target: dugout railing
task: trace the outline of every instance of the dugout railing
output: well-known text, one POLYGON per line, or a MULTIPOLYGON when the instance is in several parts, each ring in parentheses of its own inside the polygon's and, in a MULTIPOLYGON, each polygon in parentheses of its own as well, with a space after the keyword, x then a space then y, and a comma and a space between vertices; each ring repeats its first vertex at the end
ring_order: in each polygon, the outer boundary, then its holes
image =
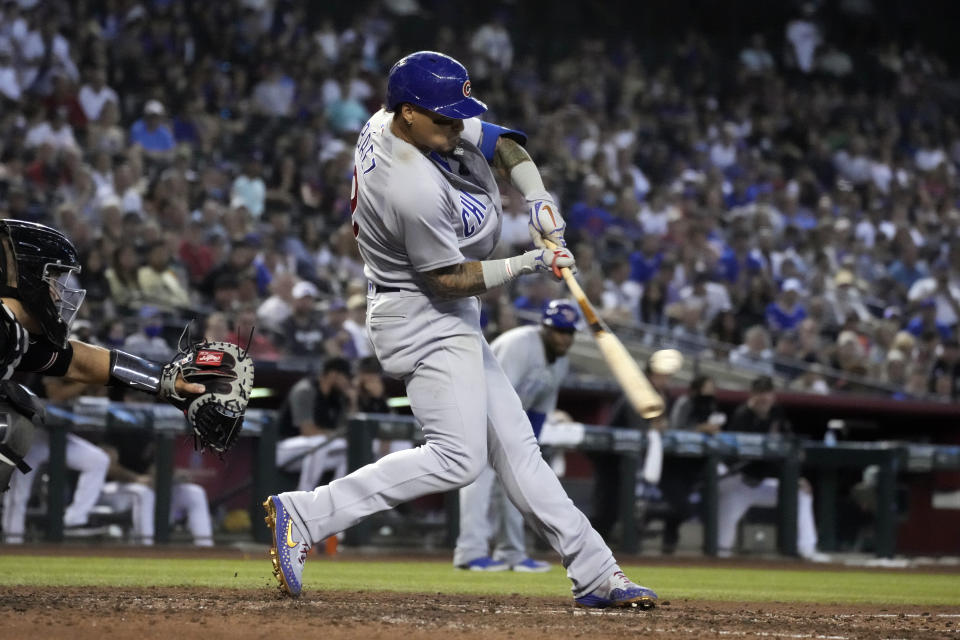
MULTIPOLYGON (((897 504, 896 495, 897 478, 902 474, 960 470, 960 446, 915 444, 899 442, 841 442, 831 446, 819 441, 759 434, 723 432, 714 436, 693 432, 670 430, 662 435, 664 455, 703 460, 702 509, 704 554, 717 555, 718 464, 760 460, 778 463, 780 484, 777 514, 778 550, 785 555, 796 555, 796 504, 801 465, 808 472, 817 488, 817 521, 822 550, 836 550, 837 474, 839 470, 877 465, 876 505, 876 554, 881 557, 892 557, 896 549, 897 504)), ((47 428, 50 437, 49 482, 45 539, 53 543, 64 540, 63 515, 67 474, 65 460, 67 431, 87 432, 128 427, 151 430, 156 448, 154 488, 156 492, 155 540, 159 545, 170 541, 169 515, 175 439, 186 434, 183 413, 165 404, 112 403, 81 398, 69 406, 49 405, 47 428)), ((574 423, 552 426, 547 444, 559 450, 610 452, 622 456, 620 513, 623 533, 620 548, 629 554, 639 550, 639 533, 634 511, 637 467, 646 449, 645 433, 640 430, 574 423)), ((257 438, 250 479, 251 501, 249 505, 255 540, 268 541, 258 502, 281 486, 274 458, 277 441, 273 410, 249 409, 240 436, 257 438)), ((422 431, 413 416, 357 413, 350 418, 346 432, 350 471, 373 461, 373 439, 423 441, 422 431)), ((447 542, 452 545, 457 536, 458 516, 457 491, 445 495, 447 542)), ((346 532, 347 544, 366 545, 371 539, 371 521, 362 522, 346 532)))

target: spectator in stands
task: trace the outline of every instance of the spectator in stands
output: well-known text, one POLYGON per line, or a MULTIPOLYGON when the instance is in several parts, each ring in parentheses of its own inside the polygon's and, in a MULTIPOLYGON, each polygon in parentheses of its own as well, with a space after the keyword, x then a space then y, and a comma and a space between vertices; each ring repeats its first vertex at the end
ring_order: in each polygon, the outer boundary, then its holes
POLYGON ((292 102, 296 92, 296 82, 286 74, 280 64, 273 63, 268 66, 267 75, 253 87, 252 106, 254 112, 270 118, 286 117, 291 115, 292 102))
MULTIPOLYGON (((666 331, 668 324, 668 317, 666 313, 666 298, 665 287, 658 278, 645 283, 639 304, 639 320, 642 324, 666 331)), ((650 335, 650 339, 657 339, 657 335, 650 335)))
POLYGON ((933 298, 929 298, 919 302, 916 306, 918 310, 916 314, 906 323, 904 329, 914 336, 919 337, 926 331, 932 331, 937 333, 942 339, 946 340, 950 338, 952 334, 951 327, 939 321, 937 317, 937 301, 933 298))
POLYGON ((137 270, 137 282, 144 302, 169 310, 176 309, 184 309, 191 306, 191 300, 187 285, 170 265, 171 261, 171 252, 168 242, 162 238, 145 247, 146 257, 146 263, 137 270))
POLYGON ((742 331, 732 310, 728 309, 718 312, 708 327, 706 332, 707 338, 715 343, 712 347, 714 358, 721 360, 727 360, 731 350, 742 342, 742 331))
POLYGON ((237 199, 243 203, 255 220, 259 220, 263 215, 266 198, 266 186, 262 174, 262 166, 259 156, 253 156, 244 161, 241 173, 234 180, 231 186, 231 201, 237 199))
POLYGON ((935 263, 930 276, 915 281, 908 291, 907 297, 910 302, 915 303, 921 302, 932 298, 936 304, 936 318, 937 322, 948 327, 952 330, 960 317, 960 287, 955 281, 951 272, 949 262, 944 259, 938 259, 935 263))
POLYGON ((501 75, 510 70, 513 62, 514 51, 509 32, 506 27, 508 16, 504 9, 500 9, 494 14, 493 19, 481 25, 474 33, 470 41, 470 49, 474 56, 471 63, 471 71, 479 79, 486 79, 494 75, 501 75))
POLYGON ((684 287, 679 292, 680 301, 687 305, 697 305, 702 309, 701 326, 706 326, 710 324, 717 313, 731 309, 732 304, 728 290, 724 284, 712 281, 709 274, 705 272, 698 272, 693 275, 693 283, 684 287))
POLYGON ((352 361, 358 357, 358 350, 353 340, 353 334, 345 328, 344 324, 348 318, 348 310, 344 301, 339 298, 334 298, 322 304, 324 311, 322 332, 323 330, 324 351, 328 357, 340 357, 352 361))
POLYGON ((173 357, 174 350, 163 337, 163 318, 159 309, 151 306, 142 306, 139 312, 139 330, 126 338, 123 345, 124 350, 144 358, 158 362, 167 362, 173 357))
POLYGON ((229 314, 234 313, 240 305, 240 280, 236 275, 229 273, 222 273, 217 276, 212 285, 212 289, 211 300, 213 308, 218 311, 229 314))
POLYGON ((317 288, 311 283, 307 281, 302 281, 293 286, 292 293, 292 313, 282 325, 282 345, 287 354, 302 356, 322 355, 324 351, 324 342, 322 317, 316 308, 318 293, 317 288))
POLYGON ((901 245, 899 257, 891 263, 887 270, 890 278, 895 282, 899 289, 900 298, 906 297, 907 293, 917 281, 924 279, 928 276, 928 272, 924 265, 918 261, 918 247, 910 240, 905 240, 901 245))
POLYGON ((793 391, 822 395, 828 395, 831 391, 829 386, 824 376, 824 367, 820 363, 814 362, 808 362, 807 367, 801 371, 799 375, 788 384, 788 388, 793 391))
POLYGON ((205 340, 214 341, 228 341, 231 333, 226 314, 219 312, 213 312, 206 317, 204 321, 203 336, 205 340))
POLYGON ((346 441, 339 429, 344 428, 346 418, 356 407, 357 393, 352 381, 351 365, 346 359, 330 358, 324 363, 321 373, 303 378, 292 387, 281 411, 276 460, 277 467, 289 471, 299 471, 298 490, 308 491, 318 486, 325 474, 332 474, 331 481, 347 474, 346 441))
POLYGON ((746 294, 735 306, 737 320, 739 327, 749 327, 757 325, 766 325, 766 313, 767 309, 774 298, 770 281, 763 274, 755 273, 746 279, 746 294))
POLYGON ((102 318, 113 314, 114 306, 109 281, 106 275, 108 266, 102 243, 98 243, 91 247, 81 259, 82 270, 78 276, 81 287, 87 291, 84 301, 89 308, 90 315, 94 316, 100 313, 102 318))
POLYGON ((139 146, 148 157, 160 161, 168 161, 172 159, 175 142, 172 131, 169 126, 163 121, 166 111, 163 104, 157 100, 147 100, 143 110, 143 117, 135 122, 130 129, 130 139, 132 143, 139 146))
POLYGON ((226 341, 238 345, 245 350, 256 360, 279 360, 281 350, 274 342, 271 335, 266 332, 259 330, 256 317, 256 310, 251 307, 243 307, 236 312, 233 330, 227 334, 226 341))
POLYGON ((774 373, 773 358, 773 353, 770 347, 770 337, 768 331, 762 325, 754 325, 745 332, 744 342, 730 353, 729 362, 739 368, 769 375, 774 373))
POLYGON ((930 392, 942 397, 955 401, 960 395, 960 342, 955 338, 949 338, 942 343, 940 351, 933 364, 930 375, 930 392))
POLYGON ((211 295, 214 283, 222 276, 227 275, 233 276, 239 282, 245 278, 251 278, 256 281, 257 290, 266 294, 270 279, 270 273, 261 262, 257 262, 258 239, 254 236, 244 236, 233 240, 227 259, 210 270, 200 287, 202 292, 211 295))
POLYGON ((766 313, 766 324, 769 330, 775 334, 785 331, 795 329, 806 316, 806 311, 799 298, 803 293, 802 284, 796 278, 789 278, 783 282, 780 296, 768 305, 766 313))
POLYGON ((664 259, 664 254, 661 243, 661 236, 649 233, 641 239, 639 249, 630 254, 631 272, 630 279, 645 284, 656 275, 664 259))
POLYGON ((119 98, 116 92, 106 84, 106 71, 101 67, 92 67, 87 74, 87 82, 80 89, 78 97, 86 120, 90 122, 94 122, 99 120, 104 106, 107 102, 111 102, 115 105, 119 105, 119 98))
POLYGON ((767 48, 765 39, 762 34, 756 33, 751 38, 750 45, 741 50, 739 57, 741 65, 750 73, 754 75, 764 75, 775 69, 775 63, 772 55, 767 48))
POLYGON ((259 305, 256 312, 258 325, 260 329, 268 332, 275 336, 281 336, 283 324, 292 314, 293 289, 298 280, 293 273, 282 273, 275 276, 271 281, 269 287, 271 295, 259 305))
POLYGON ((682 352, 695 356, 699 355, 708 347, 703 331, 703 308, 697 300, 691 300, 686 302, 678 303, 679 309, 677 313, 679 317, 679 321, 670 332, 670 338, 673 345, 682 352))
POLYGON ((826 310, 832 315, 832 323, 838 326, 844 324, 848 316, 853 314, 862 321, 870 321, 874 318, 862 300, 861 285, 853 272, 848 269, 844 268, 837 271, 833 279, 832 287, 828 287, 823 296, 826 310))
MULTIPOLYGON (((718 523, 718 547, 720 556, 730 556, 733 550, 738 522, 752 506, 776 506, 778 498, 779 473, 776 463, 750 462, 731 469, 719 482, 718 523)), ((725 427, 727 431, 736 432, 761 433, 771 435, 792 435, 792 427, 778 404, 772 379, 767 376, 760 376, 752 381, 749 398, 735 409, 725 427)), ((817 534, 814 521, 812 489, 808 481, 801 479, 798 494, 797 521, 797 551, 802 558, 812 561, 828 561, 829 557, 816 551, 817 534)))
POLYGON ((604 292, 601 302, 601 307, 605 313, 605 317, 616 318, 622 322, 632 323, 636 321, 635 313, 637 312, 642 291, 642 286, 635 281, 629 279, 631 269, 629 261, 625 258, 618 258, 606 269, 607 277, 604 283, 604 292))
POLYGON ((821 29, 815 20, 816 9, 814 3, 808 1, 802 5, 800 14, 788 22, 785 32, 786 40, 790 45, 786 52, 787 64, 806 74, 810 74, 814 69, 816 51, 823 41, 823 37, 821 29))
POLYGON ((114 251, 110 267, 106 268, 105 275, 108 282, 112 299, 118 307, 133 309, 142 302, 143 296, 137 275, 139 267, 136 250, 132 244, 120 244, 114 251))

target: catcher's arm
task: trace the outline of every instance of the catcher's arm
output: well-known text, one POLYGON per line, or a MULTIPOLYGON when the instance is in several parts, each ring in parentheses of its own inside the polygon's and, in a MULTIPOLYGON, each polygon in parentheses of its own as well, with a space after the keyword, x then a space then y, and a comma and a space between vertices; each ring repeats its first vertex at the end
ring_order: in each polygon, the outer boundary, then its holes
MULTIPOLYGON (((73 358, 65 376, 66 379, 81 383, 105 385, 111 382, 120 382, 122 386, 126 386, 144 391, 152 391, 140 385, 125 384, 123 379, 112 378, 112 362, 111 351, 101 347, 78 341, 70 341, 73 348, 73 358)), ((192 395, 204 393, 205 389, 203 384, 186 382, 180 374, 176 381, 176 390, 179 395, 192 395)), ((155 365, 158 385, 161 365, 156 363, 149 363, 155 365)), ((153 393, 160 393, 158 388, 153 393)))
POLYGON ((108 350, 81 342, 73 342, 74 354, 66 376, 75 381, 124 387, 157 395, 183 411, 201 447, 223 453, 234 443, 240 430, 253 385, 253 363, 245 351, 230 343, 204 341, 185 346, 181 343, 180 350, 170 363, 161 364, 118 350, 108 350))

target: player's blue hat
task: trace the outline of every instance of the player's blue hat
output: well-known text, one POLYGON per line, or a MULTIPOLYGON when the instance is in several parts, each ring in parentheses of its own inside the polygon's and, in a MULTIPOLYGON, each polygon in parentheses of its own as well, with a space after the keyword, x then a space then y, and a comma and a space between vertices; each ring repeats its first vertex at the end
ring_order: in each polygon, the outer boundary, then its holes
POLYGON ((577 323, 579 319, 579 313, 576 307, 571 301, 564 299, 556 299, 551 301, 543 311, 541 323, 545 326, 558 330, 565 331, 575 331, 577 327, 577 323))
POLYGON ((463 119, 480 115, 487 110, 486 104, 472 97, 471 83, 466 68, 456 60, 444 54, 430 51, 420 51, 402 58, 390 70, 387 86, 387 108, 392 111, 401 103, 410 103, 450 118, 463 119))

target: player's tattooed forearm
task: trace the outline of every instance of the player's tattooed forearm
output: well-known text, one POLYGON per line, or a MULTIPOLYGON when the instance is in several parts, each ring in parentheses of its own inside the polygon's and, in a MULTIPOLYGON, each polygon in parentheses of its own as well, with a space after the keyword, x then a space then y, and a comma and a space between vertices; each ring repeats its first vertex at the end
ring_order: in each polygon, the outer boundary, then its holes
POLYGON ((495 149, 493 165, 508 174, 517 165, 525 161, 532 161, 531 157, 523 147, 514 140, 504 137, 500 137, 498 141, 495 149))
POLYGON ((438 297, 449 298, 467 297, 481 294, 486 291, 481 262, 466 262, 422 273, 431 292, 438 297))

